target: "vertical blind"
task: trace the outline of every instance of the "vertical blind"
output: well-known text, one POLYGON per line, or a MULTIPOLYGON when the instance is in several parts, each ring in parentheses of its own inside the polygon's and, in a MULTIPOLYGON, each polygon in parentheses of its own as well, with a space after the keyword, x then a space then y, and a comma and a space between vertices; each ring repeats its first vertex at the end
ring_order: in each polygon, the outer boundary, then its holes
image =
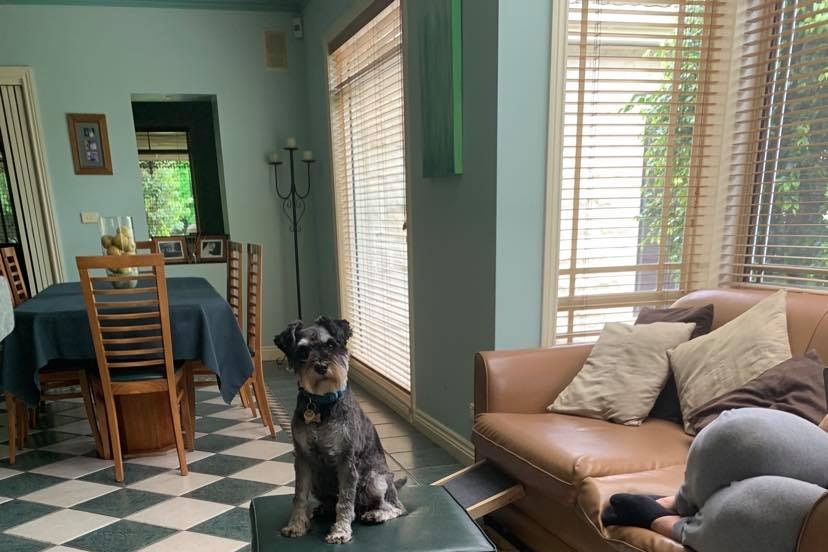
POLYGON ((28 289, 34 294, 55 282, 59 276, 55 254, 56 248, 50 247, 56 240, 52 221, 44 195, 43 178, 37 167, 33 140, 34 132, 32 120, 29 115, 31 107, 27 105, 22 85, 0 85, 0 141, 4 155, 8 189, 18 230, 22 260, 26 268, 28 289))
POLYGON ((404 109, 402 51, 402 32, 399 0, 373 5, 373 17, 346 39, 332 43, 329 55, 329 84, 341 306, 344 315, 350 322, 354 333, 350 347, 353 358, 405 389, 410 391, 410 370, 407 243, 406 236, 406 189, 404 143, 404 109))
POLYGON ((734 143, 738 154, 731 169, 730 200, 739 204, 738 215, 728 220, 725 250, 725 275, 728 281, 744 285, 798 286, 828 288, 828 0, 751 0, 745 10, 740 62, 734 143))
POLYGON ((703 147, 711 128, 705 116, 711 102, 712 66, 715 61, 721 2, 700 0, 571 0, 568 5, 567 63, 564 108, 556 342, 561 343, 594 340, 606 321, 631 321, 641 307, 667 305, 691 287, 694 274, 699 271, 699 256, 694 255, 694 244, 705 230, 697 221, 697 214, 710 202, 709 183, 702 171, 710 161, 703 147))

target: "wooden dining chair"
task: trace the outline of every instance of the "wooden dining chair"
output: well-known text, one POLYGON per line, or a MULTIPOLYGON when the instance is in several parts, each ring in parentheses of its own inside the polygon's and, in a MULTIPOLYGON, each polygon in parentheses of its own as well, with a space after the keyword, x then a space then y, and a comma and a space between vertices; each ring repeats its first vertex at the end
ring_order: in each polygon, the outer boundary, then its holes
POLYGON ((12 294, 13 304, 16 306, 28 300, 30 296, 28 288, 23 277, 21 266, 18 260, 16 248, 12 246, 8 246, 0 249, 0 253, 2 256, 2 262, 12 294))
POLYGON ((262 246, 258 244, 247 244, 247 307, 246 312, 247 334, 247 344, 252 356, 254 367, 253 375, 243 387, 247 387, 252 383, 262 423, 269 429, 272 436, 276 433, 273 423, 267 397, 263 371, 263 363, 261 341, 261 317, 262 291, 262 246))
MULTIPOLYGON (((227 275, 227 300, 240 328, 242 328, 241 310, 242 306, 243 251, 241 242, 231 241, 228 244, 227 275)), ((244 408, 250 408, 253 417, 256 417, 256 408, 252 398, 251 391, 252 385, 249 380, 239 390, 240 399, 244 408)))
MULTIPOLYGON (((90 425, 94 423, 94 412, 88 382, 84 376, 85 367, 75 363, 53 362, 39 371, 40 395, 40 403, 73 398, 83 398, 90 425), (72 387, 79 387, 80 391, 71 391, 72 387)), ((34 428, 39 417, 40 407, 30 408, 7 390, 4 394, 8 419, 9 463, 14 464, 17 450, 22 449, 29 430, 34 428)), ((23 277, 16 250, 13 246, 1 248, 0 276, 6 279, 10 289, 13 306, 18 306, 30 298, 29 290, 23 277)), ((93 427, 93 435, 101 451, 100 437, 93 427)))
POLYGON ((151 254, 158 253, 156 243, 151 240, 146 240, 142 241, 135 241, 136 249, 136 254, 151 254))
POLYGON ((194 440, 194 425, 191 413, 192 375, 187 364, 176 366, 173 360, 169 309, 163 256, 153 254, 91 257, 76 257, 98 366, 98 373, 92 383, 97 399, 103 402, 103 409, 99 408, 99 422, 106 431, 114 460, 116 481, 124 482, 124 471, 115 396, 164 392, 168 394, 170 411, 181 474, 188 474, 182 430, 186 432, 188 445, 194 440), (145 269, 149 271, 130 274, 113 272, 127 268, 145 269), (105 275, 92 275, 106 270, 105 275))

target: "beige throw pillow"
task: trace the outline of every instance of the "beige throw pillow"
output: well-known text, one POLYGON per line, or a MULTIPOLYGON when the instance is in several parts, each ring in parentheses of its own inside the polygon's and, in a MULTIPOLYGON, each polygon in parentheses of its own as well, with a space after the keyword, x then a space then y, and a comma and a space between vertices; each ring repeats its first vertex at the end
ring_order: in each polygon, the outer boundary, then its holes
POLYGON ((710 401, 744 385, 769 369, 791 358, 786 315, 786 295, 784 290, 780 290, 721 327, 706 335, 680 345, 669 352, 670 364, 676 380, 686 432, 694 434, 693 429, 688 422, 691 412, 710 401))
POLYGON ((688 340, 695 327, 695 323, 679 323, 658 322, 644 325, 630 325, 619 323, 606 324, 582 369, 568 386, 546 410, 606 420, 627 425, 639 425, 651 410, 668 377, 669 369, 667 350, 688 340))

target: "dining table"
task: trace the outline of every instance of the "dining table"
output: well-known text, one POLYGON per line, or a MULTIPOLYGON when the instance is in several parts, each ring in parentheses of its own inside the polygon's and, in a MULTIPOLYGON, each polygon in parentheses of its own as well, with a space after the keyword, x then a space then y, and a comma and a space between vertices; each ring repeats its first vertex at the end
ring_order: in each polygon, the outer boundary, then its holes
MULTIPOLYGON (((82 366, 95 366, 95 353, 84 299, 79 281, 53 284, 14 309, 14 330, 3 340, 2 365, 0 369, 0 386, 31 406, 36 407, 40 401, 39 372, 52 362, 82 366)), ((206 279, 198 277, 168 277, 167 282, 173 355, 176 362, 185 361, 196 367, 204 366, 219 377, 221 397, 228 405, 254 370, 253 362, 243 334, 229 304, 206 279)), ((157 453, 175 447, 167 393, 163 392, 120 396, 116 399, 123 452, 129 456, 157 453)))

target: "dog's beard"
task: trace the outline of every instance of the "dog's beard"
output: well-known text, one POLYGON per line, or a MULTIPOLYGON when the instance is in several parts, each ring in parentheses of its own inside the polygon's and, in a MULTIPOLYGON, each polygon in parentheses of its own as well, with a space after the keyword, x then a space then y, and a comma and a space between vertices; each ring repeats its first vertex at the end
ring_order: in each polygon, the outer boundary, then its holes
POLYGON ((308 363, 299 370, 299 385, 309 393, 317 395, 322 395, 343 389, 347 383, 348 365, 348 359, 347 355, 338 355, 330 360, 328 364, 328 369, 325 374, 320 374, 315 371, 312 361, 308 363))

